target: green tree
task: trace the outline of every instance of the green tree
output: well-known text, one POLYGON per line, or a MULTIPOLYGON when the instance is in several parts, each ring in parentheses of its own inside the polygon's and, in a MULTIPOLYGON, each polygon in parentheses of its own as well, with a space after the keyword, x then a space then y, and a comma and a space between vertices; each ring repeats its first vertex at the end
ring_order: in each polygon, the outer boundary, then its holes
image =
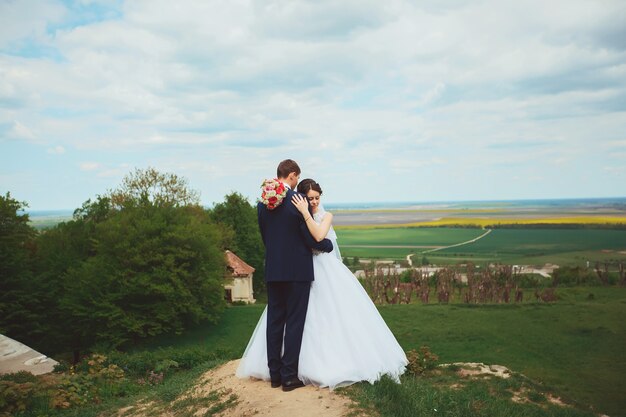
POLYGON ((254 290, 257 294, 265 289, 264 272, 264 265, 265 249, 263 245, 258 225, 257 214, 256 207, 250 204, 246 198, 237 192, 234 192, 225 196, 224 201, 215 205, 212 209, 208 210, 212 219, 216 222, 223 224, 234 232, 234 235, 231 242, 228 242, 230 249, 251 266, 255 268, 253 282, 254 290))
POLYGON ((182 332, 189 324, 201 321, 216 321, 224 307, 223 281, 226 270, 224 248, 231 234, 222 226, 214 223, 204 209, 197 204, 197 193, 187 188, 186 181, 172 174, 164 174, 149 169, 134 171, 125 178, 120 188, 86 203, 74 212, 73 220, 46 231, 38 238, 37 281, 45 291, 40 308, 47 310, 50 323, 44 327, 48 344, 55 346, 56 351, 73 351, 75 360, 96 343, 102 346, 116 347, 138 339, 166 332, 182 332))
POLYGON ((141 205, 146 205, 162 207, 169 206, 174 206, 178 207, 194 205, 199 205, 199 196, 198 192, 189 188, 187 180, 172 173, 162 173, 150 167, 146 169, 136 169, 130 173, 124 178, 120 187, 110 192, 110 199, 114 207, 123 207, 141 205))
POLYGON ((68 270, 65 295, 60 299, 60 307, 76 326, 73 336, 75 350, 94 342, 116 346, 145 337, 172 331, 179 333, 190 324, 206 320, 215 322, 223 308, 223 278, 225 271, 225 260, 219 230, 202 210, 195 210, 191 207, 139 207, 124 209, 97 225, 93 244, 97 254, 79 265, 68 270))
POLYGON ((34 249, 34 239, 36 232, 29 224, 29 215, 22 212, 27 206, 27 203, 14 200, 8 191, 4 196, 0 195, 0 282, 2 290, 0 292, 0 332, 22 339, 26 336, 29 323, 35 319, 29 306, 37 302, 36 296, 31 293, 32 288, 31 281, 31 256, 34 249))
POLYGON ((106 197, 98 196, 95 201, 88 200, 78 209, 74 211, 73 220, 60 223, 53 227, 40 233, 37 239, 37 250, 35 258, 35 267, 34 282, 39 292, 38 303, 33 308, 38 317, 43 317, 33 329, 30 346, 45 348, 46 353, 56 353, 70 350, 74 351, 74 360, 78 361, 80 351, 92 345, 95 340, 89 327, 80 332, 80 327, 75 323, 74 316, 71 311, 61 310, 59 301, 67 297, 76 297, 72 292, 74 284, 68 271, 77 269, 90 258, 97 255, 95 244, 96 226, 114 214, 110 199, 106 197))

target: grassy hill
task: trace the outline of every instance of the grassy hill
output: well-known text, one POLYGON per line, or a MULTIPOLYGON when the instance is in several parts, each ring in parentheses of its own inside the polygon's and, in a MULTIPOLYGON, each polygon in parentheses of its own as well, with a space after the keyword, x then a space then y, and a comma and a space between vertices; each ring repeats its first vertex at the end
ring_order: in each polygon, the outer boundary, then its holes
MULTIPOLYGON (((378 308, 404 350, 418 349, 427 344, 440 358, 440 362, 480 362, 503 365, 541 383, 543 389, 552 391, 583 408, 588 406, 613 416, 625 415, 626 399, 623 395, 626 390, 626 356, 622 353, 626 342, 626 323, 622 320, 626 313, 626 289, 617 287, 559 288, 560 300, 555 304, 534 303, 480 306, 459 304, 441 305, 436 304, 424 305, 419 304, 384 306, 378 308)), ((180 336, 170 336, 153 339, 138 349, 161 349, 165 347, 219 349, 230 358, 240 357, 263 309, 263 305, 233 307, 227 310, 219 326, 200 326, 180 336)), ((355 390, 366 390, 355 394, 362 402, 383 394, 390 388, 381 383, 380 392, 365 392, 371 389, 366 385, 355 390)), ((421 389, 418 384, 412 389, 421 389)))

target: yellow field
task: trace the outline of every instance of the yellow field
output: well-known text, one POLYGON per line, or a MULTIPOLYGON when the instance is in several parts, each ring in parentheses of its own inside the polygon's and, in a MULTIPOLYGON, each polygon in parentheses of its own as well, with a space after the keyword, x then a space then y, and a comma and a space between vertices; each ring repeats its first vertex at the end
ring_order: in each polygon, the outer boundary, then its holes
POLYGON ((346 229, 374 229, 385 228, 408 227, 433 227, 450 226, 473 227, 484 227, 496 225, 562 225, 566 224, 589 225, 626 225, 626 217, 606 216, 576 216, 574 217, 559 217, 537 218, 526 219, 512 218, 501 218, 497 219, 481 218, 443 218, 438 220, 399 224, 382 224, 334 226, 337 230, 346 229))
POLYGON ((348 210, 340 209, 333 210, 333 213, 404 213, 461 213, 465 214, 470 213, 500 213, 505 211, 506 209, 497 208, 481 209, 461 209, 454 208, 450 209, 352 209, 348 210))

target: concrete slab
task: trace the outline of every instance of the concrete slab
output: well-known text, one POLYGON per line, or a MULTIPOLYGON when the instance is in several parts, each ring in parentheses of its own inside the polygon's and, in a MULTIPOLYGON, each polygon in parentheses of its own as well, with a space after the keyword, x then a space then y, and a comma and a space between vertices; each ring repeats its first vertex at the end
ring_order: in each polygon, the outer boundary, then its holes
POLYGON ((13 373, 21 371, 28 371, 35 375, 38 375, 52 372, 54 367, 58 362, 46 356, 15 340, 0 334, 0 374, 13 373))

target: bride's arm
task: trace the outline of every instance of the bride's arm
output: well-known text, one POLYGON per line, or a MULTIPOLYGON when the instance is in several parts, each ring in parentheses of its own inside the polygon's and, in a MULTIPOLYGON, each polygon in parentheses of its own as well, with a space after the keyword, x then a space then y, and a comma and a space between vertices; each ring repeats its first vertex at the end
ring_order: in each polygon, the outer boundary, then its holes
POLYGON ((316 241, 319 242, 325 238, 332 224, 332 213, 326 212, 322 221, 319 225, 314 221, 308 210, 308 203, 306 199, 295 193, 292 198, 292 202, 304 217, 308 229, 316 241))

